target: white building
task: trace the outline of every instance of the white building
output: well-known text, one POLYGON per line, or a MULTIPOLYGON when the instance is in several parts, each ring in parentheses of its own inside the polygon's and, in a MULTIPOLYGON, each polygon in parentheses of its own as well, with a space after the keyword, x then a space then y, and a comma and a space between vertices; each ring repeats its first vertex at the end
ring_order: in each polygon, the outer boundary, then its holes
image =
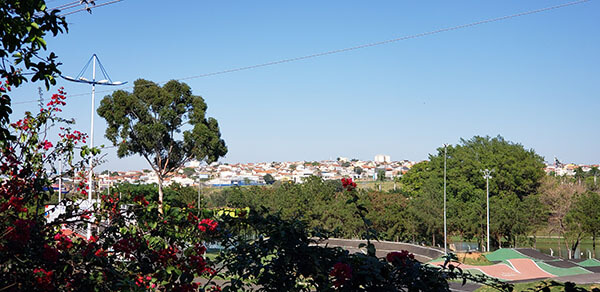
POLYGON ((389 155, 388 155, 379 154, 374 157, 374 161, 377 163, 390 163, 391 161, 391 159, 389 155))

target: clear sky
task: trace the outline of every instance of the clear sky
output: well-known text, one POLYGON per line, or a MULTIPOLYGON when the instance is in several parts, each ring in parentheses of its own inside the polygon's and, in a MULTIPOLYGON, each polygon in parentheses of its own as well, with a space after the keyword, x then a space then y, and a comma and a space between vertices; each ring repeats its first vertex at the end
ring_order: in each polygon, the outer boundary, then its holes
MULTIPOLYGON (((369 160, 377 154, 388 154, 394 160, 423 160, 444 143, 457 144, 460 139, 480 135, 501 136, 532 149, 550 161, 556 156, 563 162, 600 163, 600 0, 593 0, 582 4, 513 19, 352 51, 305 60, 209 77, 186 80, 196 94, 203 96, 208 105, 208 115, 217 118, 229 151, 223 162, 319 160, 341 156, 369 160)), ((64 75, 76 76, 93 53, 97 54, 113 80, 130 81, 141 78, 159 82, 376 42, 569 2, 567 1, 198 1, 124 1, 95 9, 93 14, 79 13, 68 16, 69 33, 47 41, 49 48, 58 54, 64 75)), ((90 113, 90 95, 70 97, 64 115, 76 119, 78 128, 89 133, 90 113)), ((122 170, 147 168, 146 162, 138 157, 117 159, 114 150, 108 150, 108 160, 100 169, 122 170)), ((13 103, 37 99, 37 84, 13 90, 13 103)), ((103 136, 107 124, 96 114, 96 144, 110 144, 103 136)), ((71 94, 90 93, 90 86, 58 81, 71 94)), ((27 110, 36 110, 37 103, 15 104, 13 120, 27 110)), ((49 8, 72 1, 50 0, 49 8)), ((96 94, 96 105, 109 91, 96 94)), ((97 91, 114 89, 100 86, 97 91)))

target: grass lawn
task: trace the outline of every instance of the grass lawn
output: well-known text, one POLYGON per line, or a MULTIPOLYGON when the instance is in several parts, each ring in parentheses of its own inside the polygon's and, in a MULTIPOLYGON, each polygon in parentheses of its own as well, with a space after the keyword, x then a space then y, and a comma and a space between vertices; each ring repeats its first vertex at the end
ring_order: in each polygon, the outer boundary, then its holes
POLYGON ((471 265, 480 266, 493 265, 494 263, 490 261, 486 258, 484 254, 480 253, 458 253, 456 254, 460 263, 471 265))
POLYGON ((210 260, 213 260, 218 256, 219 252, 218 250, 210 250, 205 253, 204 257, 210 260))

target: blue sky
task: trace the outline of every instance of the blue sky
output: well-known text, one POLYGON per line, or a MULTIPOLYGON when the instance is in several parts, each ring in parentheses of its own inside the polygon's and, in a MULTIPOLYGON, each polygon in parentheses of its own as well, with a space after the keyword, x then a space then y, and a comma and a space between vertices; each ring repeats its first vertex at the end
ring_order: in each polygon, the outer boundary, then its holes
MULTIPOLYGON (((208 104, 208 115, 217 118, 229 150, 224 162, 249 162, 329 159, 340 156, 371 160, 375 154, 390 154, 393 159, 422 160, 444 143, 457 144, 460 139, 480 135, 501 136, 533 149, 549 161, 556 155, 562 161, 580 163, 599 163, 600 79, 600 1, 589 2, 542 13, 394 43, 300 61, 186 81, 208 104)), ((93 10, 93 14, 79 13, 68 16, 69 32, 48 41, 49 48, 56 52, 63 64, 61 69, 65 75, 76 75, 93 53, 97 54, 113 80, 133 81, 139 77, 159 82, 295 57, 395 38, 560 4, 568 1, 169 1, 140 1, 127 0, 93 10)), ((90 95, 70 97, 64 115, 75 118, 80 129, 89 132, 90 95)), ((147 167, 146 161, 136 157, 117 159, 112 150, 108 150, 108 160, 100 169, 139 169, 147 167)), ((36 86, 22 86, 13 93, 14 103, 38 99, 36 86)), ((96 115, 95 144, 110 144, 103 136, 107 124, 96 115)), ((59 81, 69 94, 89 93, 89 86, 59 81)), ((36 102, 15 105, 13 118, 37 106, 36 102)), ((53 7, 71 1, 55 0, 47 5, 53 7)), ((97 104, 109 91, 96 95, 97 104)))

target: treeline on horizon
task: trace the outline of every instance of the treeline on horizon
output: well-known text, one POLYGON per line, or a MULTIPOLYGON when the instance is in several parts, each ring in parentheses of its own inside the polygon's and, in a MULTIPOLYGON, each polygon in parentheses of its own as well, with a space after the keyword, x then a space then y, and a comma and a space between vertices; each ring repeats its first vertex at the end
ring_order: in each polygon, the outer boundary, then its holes
MULTIPOLYGON (((500 137, 475 137, 462 141, 457 145, 447 147, 447 220, 449 236, 457 236, 466 241, 477 241, 481 247, 485 241, 486 227, 486 182, 480 170, 485 169, 493 170, 489 182, 491 223, 490 228, 492 248, 533 245, 536 233, 543 231, 564 236, 567 249, 575 250, 583 238, 593 237, 595 254, 595 236, 600 230, 600 197, 597 179, 600 173, 596 167, 587 172, 577 171, 575 177, 545 175, 543 160, 535 151, 526 149, 520 144, 507 141, 500 137)), ((202 189, 201 206, 211 208, 223 207, 242 208, 247 207, 269 214, 277 213, 286 218, 298 218, 308 223, 310 227, 328 230, 333 236, 347 238, 362 238, 364 229, 362 220, 355 214, 356 210, 346 203, 349 198, 343 189, 341 181, 327 180, 315 176, 306 178, 304 183, 278 182, 270 186, 231 187, 202 189)), ((438 148, 436 155, 430 155, 429 160, 414 165, 398 182, 399 188, 384 192, 371 189, 359 189, 359 203, 364 204, 369 212, 367 216, 380 239, 443 246, 443 222, 444 148, 438 148)), ((173 205, 197 204, 198 188, 174 185, 165 189, 165 200, 173 205)), ((157 196, 156 186, 123 184, 116 188, 124 194, 157 196)))

